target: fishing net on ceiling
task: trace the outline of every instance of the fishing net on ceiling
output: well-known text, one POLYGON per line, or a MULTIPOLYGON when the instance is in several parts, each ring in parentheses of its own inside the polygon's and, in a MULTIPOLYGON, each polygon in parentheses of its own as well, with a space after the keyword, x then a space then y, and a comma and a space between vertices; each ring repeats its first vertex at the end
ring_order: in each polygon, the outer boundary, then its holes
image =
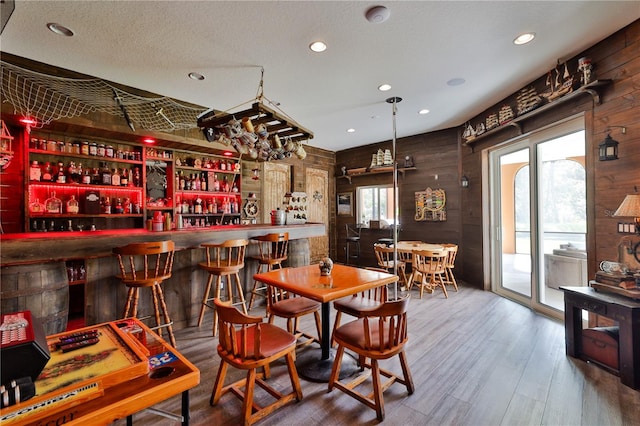
POLYGON ((111 85, 100 79, 77 79, 52 76, 25 69, 0 60, 2 72, 1 87, 2 102, 10 103, 17 114, 37 120, 31 127, 40 128, 56 120, 75 117, 94 112, 101 112, 122 117, 133 131, 136 126, 146 130, 167 132, 197 128, 197 117, 203 110, 185 105, 167 97, 159 97, 151 98, 134 95, 111 85))

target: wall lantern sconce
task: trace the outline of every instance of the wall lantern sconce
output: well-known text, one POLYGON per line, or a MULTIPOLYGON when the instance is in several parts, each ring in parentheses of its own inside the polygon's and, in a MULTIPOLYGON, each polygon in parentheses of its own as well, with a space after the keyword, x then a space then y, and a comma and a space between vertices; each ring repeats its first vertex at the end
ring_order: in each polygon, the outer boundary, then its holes
MULTIPOLYGON (((607 136, 599 146, 599 161, 605 161, 614 160, 618 159, 618 147, 619 143, 610 136, 610 128, 607 128, 607 136)), ((621 126, 610 126, 613 127, 617 127, 621 128, 621 133, 626 135, 626 128, 621 126)))
POLYGON ((470 187, 469 186, 469 178, 465 175, 463 175, 460 182, 461 186, 461 187, 466 188, 470 187))

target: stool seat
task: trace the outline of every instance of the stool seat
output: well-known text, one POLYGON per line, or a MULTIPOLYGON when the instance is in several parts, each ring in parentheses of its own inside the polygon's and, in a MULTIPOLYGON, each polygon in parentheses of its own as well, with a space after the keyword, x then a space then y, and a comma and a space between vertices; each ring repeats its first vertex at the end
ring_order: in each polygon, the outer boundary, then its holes
POLYGON ((361 224, 345 224, 346 231, 345 244, 345 248, 346 264, 348 265, 352 259, 357 260, 360 256, 360 242, 361 238, 360 236, 361 224), (351 245, 355 245, 352 249, 351 245))
POLYGON ((213 309, 213 336, 217 335, 218 316, 216 308, 211 302, 215 299, 220 299, 223 285, 222 278, 225 277, 227 284, 227 299, 233 305, 240 306, 243 312, 247 315, 247 309, 239 273, 244 267, 246 247, 249 241, 245 239, 234 239, 225 241, 221 243, 205 243, 200 246, 205 249, 206 255, 206 261, 197 263, 200 268, 209 274, 202 301, 197 326, 201 326, 204 316, 206 307, 213 309), (232 285, 233 277, 235 280, 235 297, 232 285), (211 296, 211 289, 215 278, 215 287, 211 296))
POLYGON ((173 241, 161 241, 157 242, 135 243, 112 249, 113 254, 117 257, 120 273, 115 276, 129 289, 122 318, 138 317, 139 288, 150 288, 154 310, 155 327, 149 327, 160 335, 162 330, 166 327, 171 345, 175 347, 176 343, 172 328, 172 323, 166 304, 161 284, 171 277, 175 246, 173 241))

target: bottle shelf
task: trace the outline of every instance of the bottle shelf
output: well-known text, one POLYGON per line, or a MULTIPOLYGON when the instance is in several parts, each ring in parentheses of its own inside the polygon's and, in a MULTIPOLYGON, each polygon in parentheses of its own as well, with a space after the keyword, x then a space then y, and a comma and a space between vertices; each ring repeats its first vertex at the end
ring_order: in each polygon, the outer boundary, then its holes
POLYGON ((142 160, 136 160, 122 159, 115 157, 91 156, 93 155, 78 154, 66 152, 35 149, 29 149, 29 154, 38 154, 55 157, 75 158, 85 160, 91 160, 101 162, 123 163, 128 164, 142 165, 143 164, 142 160))
POLYGON ((239 175, 241 172, 238 170, 225 170, 210 168, 195 167, 180 165, 181 166, 176 166, 176 169, 181 170, 186 170, 200 172, 212 172, 217 173, 228 174, 239 175))
POLYGON ((175 194, 198 195, 212 196, 221 197, 236 197, 236 198, 241 196, 240 192, 233 192, 211 191, 204 191, 184 190, 177 190, 175 194))
POLYGON ((30 213, 30 219, 40 219, 49 218, 53 219, 58 218, 139 218, 143 217, 143 214, 122 214, 118 213, 104 214, 87 214, 77 213, 79 214, 71 213, 30 213))
POLYGON ((85 189, 101 191, 108 190, 112 190, 118 192, 142 192, 143 187, 127 186, 100 185, 92 184, 68 183, 47 182, 39 181, 30 181, 28 186, 32 187, 48 189, 48 188, 55 189, 69 190, 78 189, 85 189))
POLYGON ((176 213, 179 214, 183 217, 198 217, 215 216, 213 217, 222 216, 231 216, 236 217, 242 215, 239 213, 222 213, 218 212, 220 213, 201 213, 203 214, 197 213, 176 213))

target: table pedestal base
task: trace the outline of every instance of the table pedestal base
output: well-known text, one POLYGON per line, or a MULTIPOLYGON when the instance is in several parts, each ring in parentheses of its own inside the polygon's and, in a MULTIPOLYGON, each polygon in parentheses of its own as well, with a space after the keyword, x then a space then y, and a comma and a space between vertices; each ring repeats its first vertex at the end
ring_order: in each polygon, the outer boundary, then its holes
MULTIPOLYGON (((315 382, 328 383, 330 378, 333 365, 335 359, 336 351, 333 347, 330 351, 328 359, 321 359, 322 349, 310 348, 296 355, 296 367, 300 376, 307 380, 315 382)), ((360 370, 357 364, 357 360, 349 354, 345 353, 342 360, 339 379, 343 379, 354 374, 360 370)))

